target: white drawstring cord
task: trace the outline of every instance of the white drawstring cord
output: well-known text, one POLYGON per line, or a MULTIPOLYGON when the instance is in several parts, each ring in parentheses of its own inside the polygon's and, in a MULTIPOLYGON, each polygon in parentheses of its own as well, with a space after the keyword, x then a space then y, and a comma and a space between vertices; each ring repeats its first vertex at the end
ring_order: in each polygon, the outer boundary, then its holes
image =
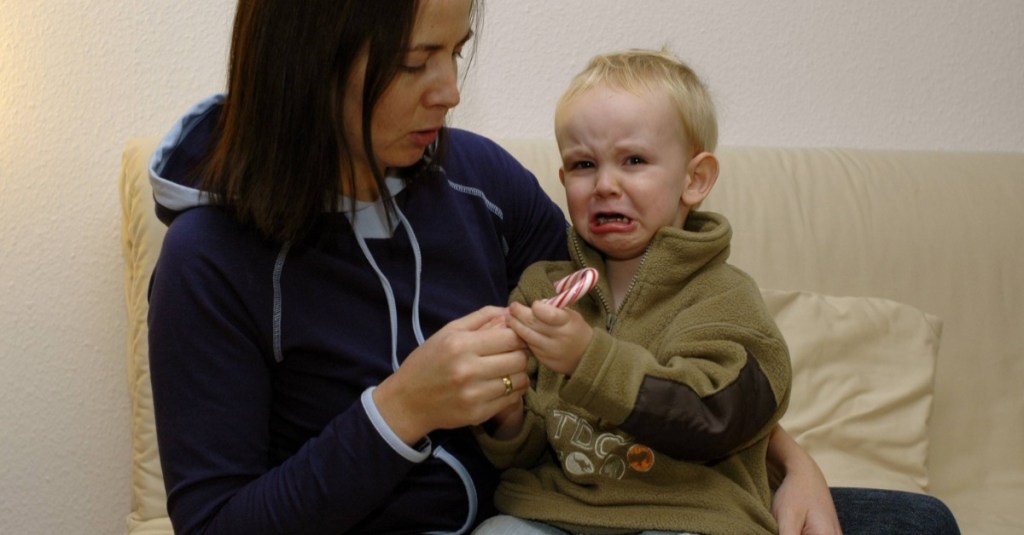
MULTIPOLYGON (((468 504, 467 519, 463 526, 454 532, 431 532, 432 535, 447 535, 451 533, 461 535, 468 532, 478 514, 478 499, 475 485, 467 469, 457 458, 445 450, 442 445, 433 449, 432 455, 451 467, 461 480, 467 492, 468 504)), ((365 257, 377 275, 384 290, 388 305, 391 329, 391 357, 393 370, 397 371, 399 364, 397 357, 397 305, 391 285, 379 267, 364 240, 353 224, 353 232, 365 257)), ((422 258, 417 239, 411 225, 399 208, 395 206, 395 211, 402 225, 406 229, 413 250, 415 261, 415 275, 414 296, 412 310, 412 325, 415 337, 419 346, 425 341, 420 323, 419 310, 422 268, 422 258)))

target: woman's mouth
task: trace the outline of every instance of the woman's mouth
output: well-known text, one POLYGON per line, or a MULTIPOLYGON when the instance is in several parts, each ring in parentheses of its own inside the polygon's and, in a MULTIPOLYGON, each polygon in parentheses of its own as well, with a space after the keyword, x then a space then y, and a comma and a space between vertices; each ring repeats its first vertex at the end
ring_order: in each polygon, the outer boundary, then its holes
POLYGON ((425 148, 434 142, 438 138, 439 129, 429 129, 425 130, 415 131, 411 134, 414 141, 419 145, 425 148))

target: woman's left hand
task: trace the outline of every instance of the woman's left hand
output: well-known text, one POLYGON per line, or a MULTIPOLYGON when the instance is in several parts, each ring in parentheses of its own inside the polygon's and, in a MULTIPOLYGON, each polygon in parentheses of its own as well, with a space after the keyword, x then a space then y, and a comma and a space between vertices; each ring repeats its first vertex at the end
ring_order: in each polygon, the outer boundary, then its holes
POLYGON ((778 522, 780 535, 838 535, 842 533, 834 503, 827 483, 820 469, 814 461, 784 429, 777 425, 772 431, 769 441, 768 458, 769 471, 781 479, 775 491, 771 507, 771 512, 778 522))

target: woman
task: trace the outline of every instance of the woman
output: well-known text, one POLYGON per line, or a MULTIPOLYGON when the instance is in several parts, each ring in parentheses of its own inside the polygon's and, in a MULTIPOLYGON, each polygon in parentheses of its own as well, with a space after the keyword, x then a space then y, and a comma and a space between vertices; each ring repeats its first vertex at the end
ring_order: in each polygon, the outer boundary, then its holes
MULTIPOLYGON (((150 168, 160 217, 170 225, 151 285, 150 357, 159 442, 170 515, 177 533, 465 532, 491 514, 496 472, 483 458, 466 426, 480 424, 518 400, 526 385, 524 345, 506 328, 489 328, 503 320, 506 297, 524 267, 537 260, 565 257, 565 220, 527 171, 493 143, 470 133, 442 128, 447 111, 458 104, 457 64, 479 18, 473 0, 341 1, 240 0, 234 30, 227 97, 208 98, 183 117, 155 152, 150 168)), ((784 477, 774 505, 783 528, 835 534, 839 526, 820 471, 782 431, 774 433, 769 460, 784 477)))

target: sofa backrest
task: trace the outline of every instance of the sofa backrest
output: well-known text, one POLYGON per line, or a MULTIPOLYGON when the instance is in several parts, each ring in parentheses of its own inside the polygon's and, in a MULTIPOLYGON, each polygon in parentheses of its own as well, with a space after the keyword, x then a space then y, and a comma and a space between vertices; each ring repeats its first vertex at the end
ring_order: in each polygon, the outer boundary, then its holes
MULTIPOLYGON (((1024 475, 1024 399, 1019 391, 1024 375, 1024 227, 1018 219, 1024 194, 1024 154, 942 153, 785 148, 725 148, 719 152, 722 171, 717 186, 701 208, 725 213, 734 226, 731 262, 750 273, 763 288, 804 290, 838 296, 876 296, 902 302, 942 318, 944 325, 935 376, 935 395, 929 430, 929 492, 945 499, 960 517, 959 507, 970 507, 969 490, 1006 482, 1017 489, 1007 499, 1018 497, 1024 475)), ((154 523, 167 530, 164 494, 156 444, 149 382, 146 319, 148 282, 165 229, 156 219, 145 169, 157 139, 133 139, 125 149, 120 187, 123 212, 126 299, 129 317, 128 366, 132 403, 134 449, 131 527, 154 523)), ((558 176, 559 161, 553 140, 505 140, 500 142, 533 171, 550 195, 565 208, 558 176)))
MULTIPOLYGON (((908 304, 942 319, 941 345, 935 369, 933 405, 928 430, 929 492, 948 501, 953 509, 971 507, 1003 512, 1017 510, 1024 481, 1024 374, 1024 225, 1021 205, 1024 200, 1024 154, 928 152, 810 148, 723 147, 718 153, 722 173, 702 209, 724 213, 735 228, 730 261, 752 275, 762 288, 804 290, 836 296, 874 296, 908 304), (981 487, 993 490, 981 497, 974 492, 981 487)), ((559 158, 553 141, 509 140, 501 142, 534 171, 549 194, 561 203, 564 193, 558 181, 559 158)))

